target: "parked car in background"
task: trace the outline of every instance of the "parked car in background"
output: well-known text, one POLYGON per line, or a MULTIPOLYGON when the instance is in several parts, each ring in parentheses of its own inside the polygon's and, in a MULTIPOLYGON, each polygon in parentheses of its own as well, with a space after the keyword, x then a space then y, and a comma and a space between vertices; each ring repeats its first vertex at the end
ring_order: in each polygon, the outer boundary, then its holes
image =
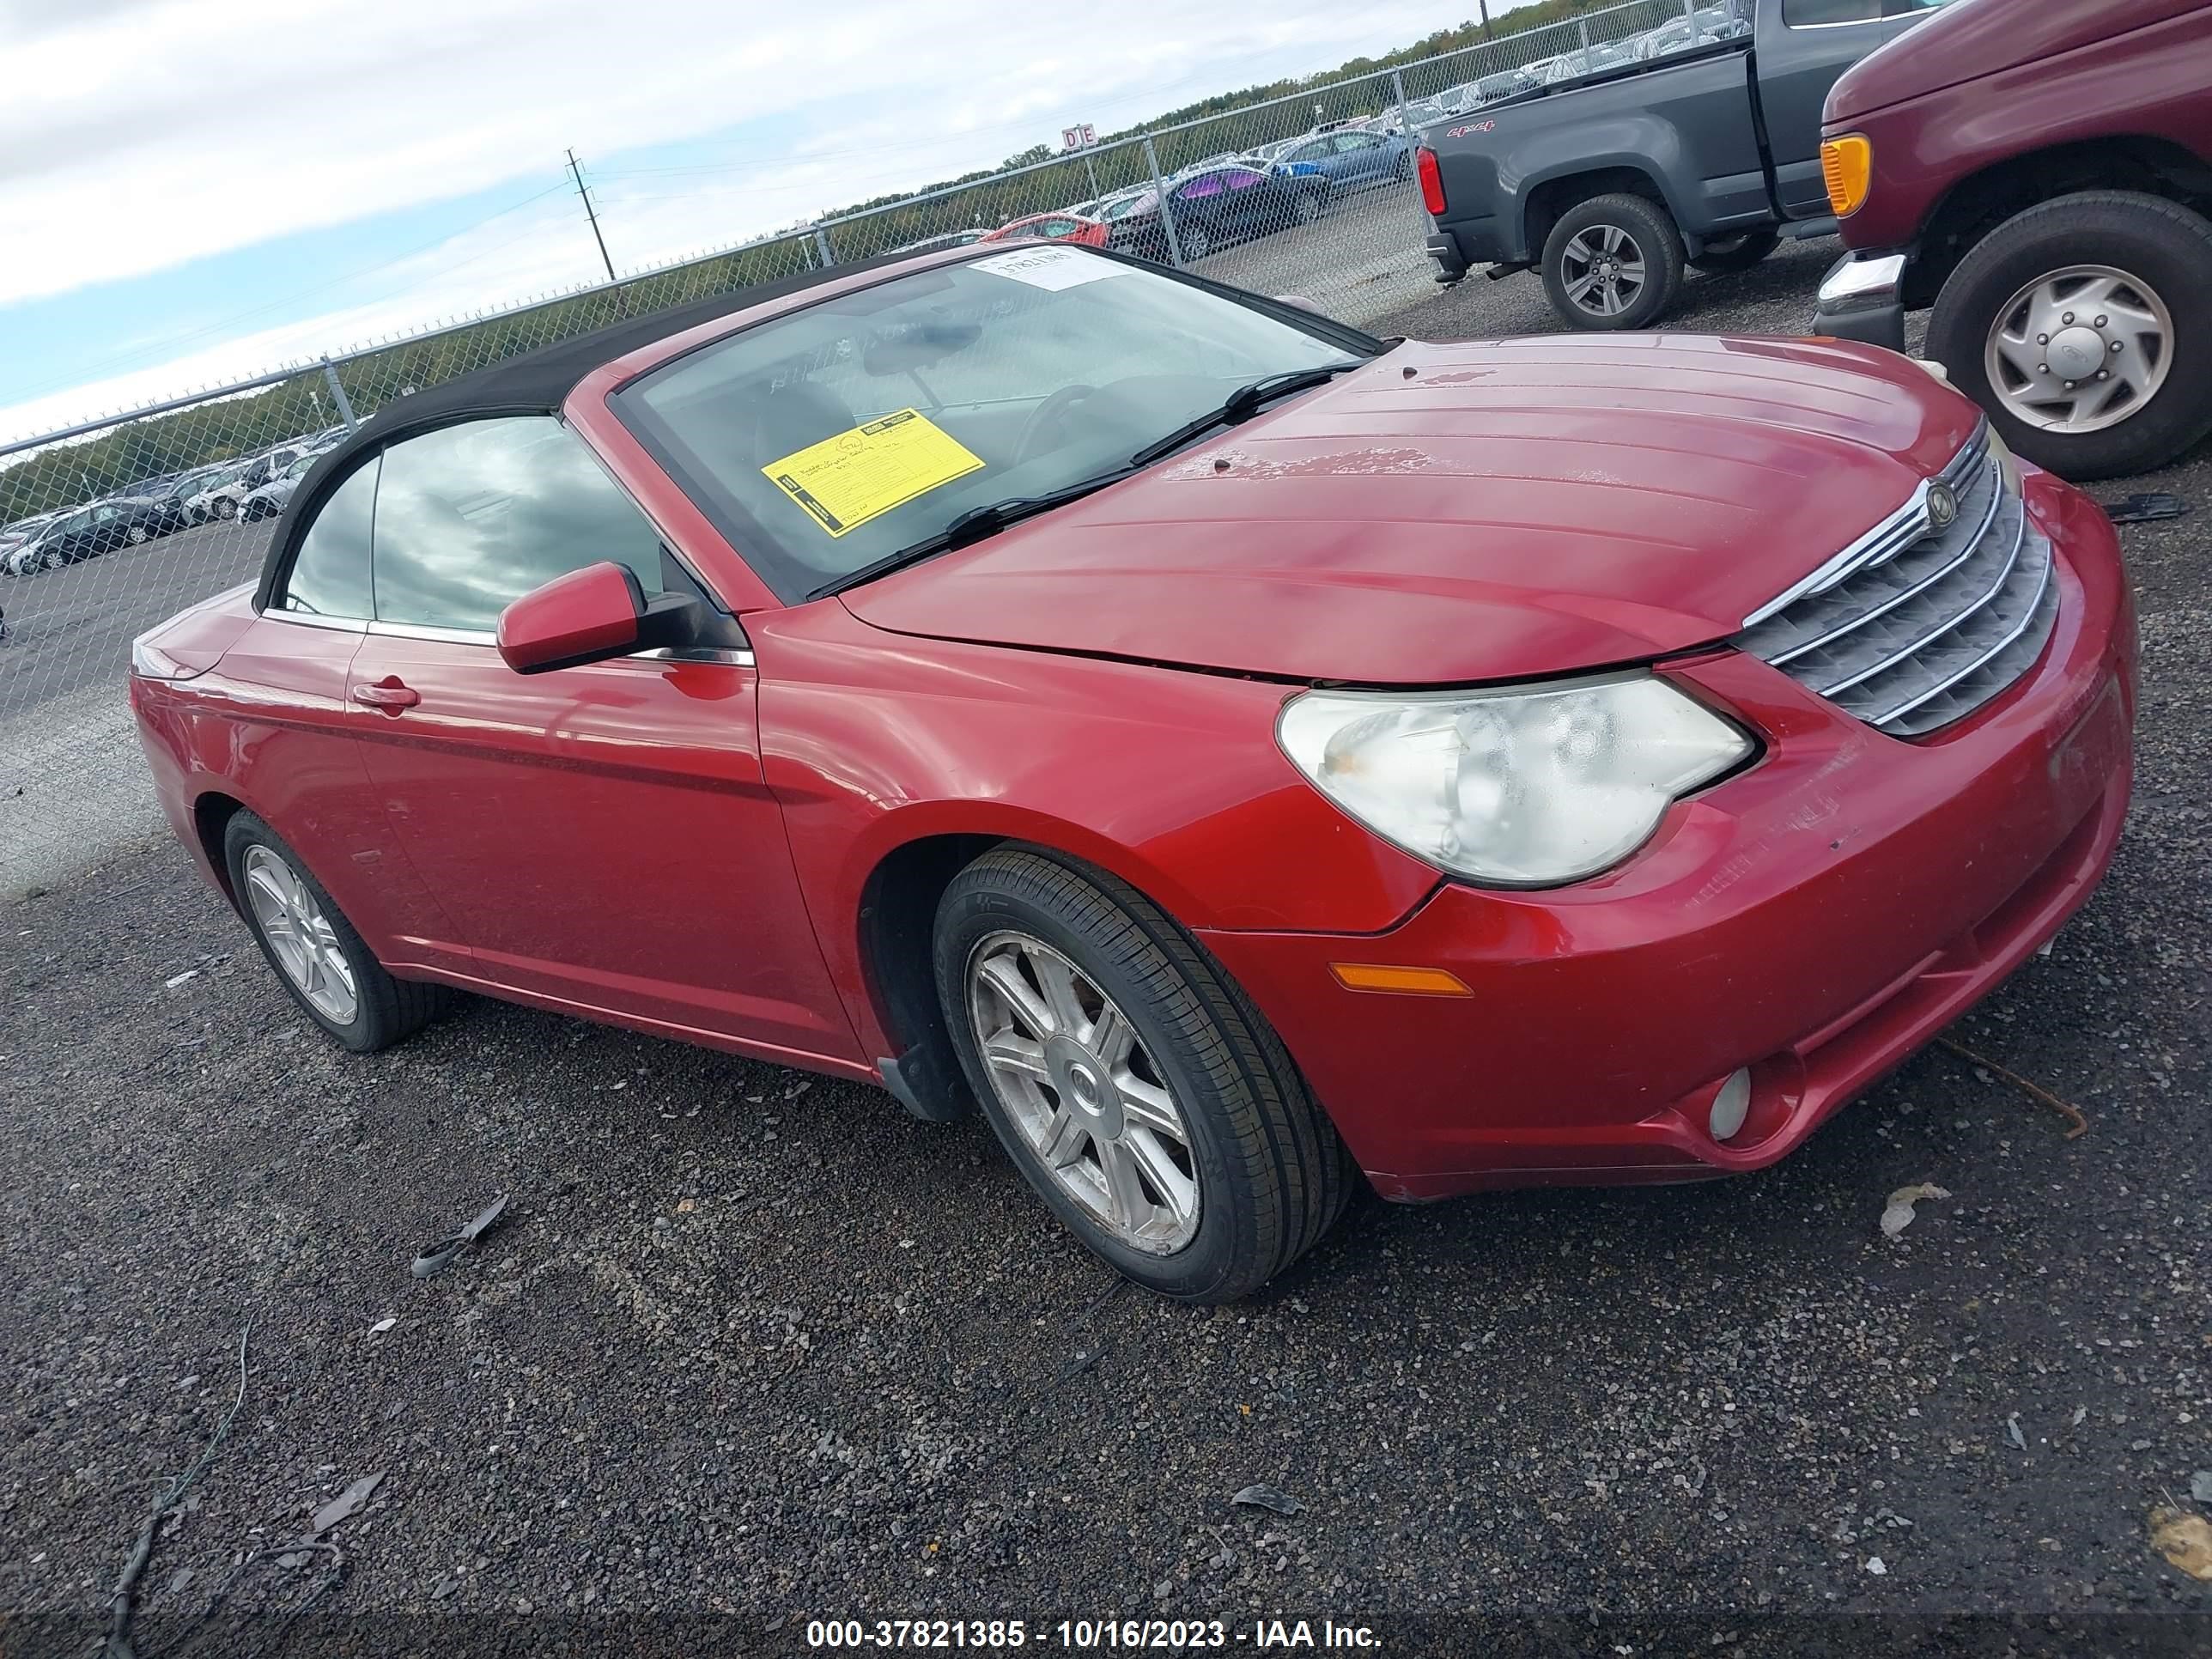
POLYGON ((238 513, 240 521, 253 522, 278 514, 301 480, 325 451, 321 447, 301 453, 288 468, 240 498, 238 513))
POLYGON ((242 460, 220 466, 199 478, 198 490, 183 502, 187 522, 197 524, 235 518, 239 501, 252 486, 242 483, 250 464, 242 460))
MULTIPOLYGON (((1317 221, 1324 210, 1331 191, 1327 179, 1279 173, 1240 161, 1182 175, 1167 188, 1168 208, 1180 252, 1186 261, 1200 261, 1218 247, 1317 221)), ((1149 190, 1118 214, 1105 209, 1110 246, 1156 260, 1169 258, 1167 234, 1158 198, 1149 190)))
POLYGON ((1662 317, 1680 294, 1686 266, 1713 273, 1742 270, 1764 259, 1794 221, 1807 233, 1833 228, 1820 164, 1820 110, 1829 88, 1846 68, 1931 14, 1928 0, 1757 0, 1753 31, 1638 65, 1632 58, 1586 82, 1574 56, 1546 72, 1569 78, 1486 108, 1482 118, 1427 131, 1417 168, 1432 228, 1426 245, 1445 283, 1486 264, 1493 275, 1538 268, 1554 313, 1575 328, 1642 331, 1662 317))
POLYGON ((1848 72, 1828 96, 1824 149, 1830 201, 1850 252, 1821 285, 1815 330, 1904 349, 1905 311, 1932 307, 1926 348, 2020 453, 2067 477, 2087 479, 2143 471, 2171 461, 2212 430, 2212 6, 2204 0, 2056 0, 2027 8, 1992 0, 1963 1, 1848 72))
POLYGON ((33 570, 52 570, 94 557, 128 544, 132 520, 118 505, 103 500, 56 519, 12 556, 24 574, 33 570))
POLYGON ((1409 179, 1412 175, 1412 143, 1401 134, 1385 135, 1359 129, 1346 129, 1310 137, 1280 152, 1276 159, 1296 173, 1325 177, 1334 192, 1409 179))
POLYGON ((24 570, 17 568, 15 559, 16 553, 36 539, 39 534, 60 514, 57 513, 46 513, 30 516, 0 528, 0 573, 13 576, 26 574, 24 570))
MULTIPOLYGON (((390 404, 310 475, 253 584, 205 600, 134 641, 129 695, 157 795, 185 854, 234 907, 307 1021, 356 1052, 404 1041, 459 988, 884 1086, 921 1119, 982 1113, 1045 1206, 1108 1265, 1164 1296, 1203 1303, 1249 1294, 1320 1241, 1361 1180, 1400 1201, 1527 1183, 1689 1182, 1773 1165, 2028 960, 2091 896, 2127 817, 2136 680, 2130 594, 2111 521, 2078 490, 2008 458, 1969 401, 1900 356, 1835 341, 1576 336, 1446 345, 1381 341, 1284 303, 1065 245, 979 249, 819 272, 625 323, 390 404)), ((949 1295, 986 1294, 1000 1264, 951 1255, 927 1266, 949 1295)))
POLYGON ((890 251, 903 253, 933 252, 945 248, 969 246, 981 240, 989 233, 986 228, 975 228, 937 234, 902 245, 890 251))
POLYGON ((986 243, 1025 237, 1069 241, 1096 246, 1108 246, 1109 228, 1100 221, 1063 210, 1019 218, 976 240, 986 243))

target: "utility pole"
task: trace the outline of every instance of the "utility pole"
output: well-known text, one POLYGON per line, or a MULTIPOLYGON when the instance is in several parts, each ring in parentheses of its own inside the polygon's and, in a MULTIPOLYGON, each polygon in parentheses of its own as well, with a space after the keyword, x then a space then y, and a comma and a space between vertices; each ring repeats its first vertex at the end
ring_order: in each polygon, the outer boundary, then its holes
POLYGON ((615 271, 599 225, 591 196, 581 178, 580 166, 572 147, 568 149, 568 161, 584 205, 605 268, 610 286, 617 282, 615 271))
POLYGON ((1492 27, 1487 7, 1487 0, 1478 0, 1481 29, 1486 40, 1492 38, 1492 27))

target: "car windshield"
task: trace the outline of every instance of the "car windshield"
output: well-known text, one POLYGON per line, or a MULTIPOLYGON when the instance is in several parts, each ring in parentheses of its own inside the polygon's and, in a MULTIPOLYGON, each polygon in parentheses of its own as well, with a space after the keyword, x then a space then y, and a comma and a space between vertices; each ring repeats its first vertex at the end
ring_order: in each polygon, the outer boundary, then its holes
POLYGON ((762 323, 692 353, 627 386, 612 399, 617 411, 786 602, 797 602, 933 537, 975 508, 1051 495, 1128 466, 1136 453, 1205 416, 1255 380, 1356 363, 1381 344, 1319 318, 1300 324, 1204 287, 1075 246, 1025 249, 896 277, 762 323))

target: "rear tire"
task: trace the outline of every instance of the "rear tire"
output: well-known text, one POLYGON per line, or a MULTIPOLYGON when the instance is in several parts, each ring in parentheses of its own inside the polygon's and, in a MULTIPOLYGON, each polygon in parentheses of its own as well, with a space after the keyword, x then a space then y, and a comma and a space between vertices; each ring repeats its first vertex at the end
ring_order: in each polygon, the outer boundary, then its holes
POLYGON ((451 993, 442 987, 396 979, 383 968, 333 900, 295 854, 262 819, 241 810, 225 825, 223 859, 238 907, 270 966, 303 1012, 346 1049, 364 1054, 387 1048, 414 1035, 450 1005, 451 993), (300 951, 287 939, 313 938, 314 966, 325 985, 345 985, 351 1007, 327 994, 319 1006, 312 986, 317 974, 301 974, 300 951), (287 892, 287 876, 298 888, 287 892), (273 909, 282 920, 266 919, 273 909))
POLYGON ((1007 849, 988 854, 956 877, 938 908, 934 963, 940 1000, 968 1080, 1011 1158, 1057 1217, 1084 1244, 1126 1276, 1170 1299, 1223 1303, 1249 1294, 1310 1249, 1340 1215, 1352 1189, 1355 1169, 1327 1116, 1311 1097, 1282 1044, 1241 991, 1175 921, 1126 883, 1036 853, 1007 849), (1116 1201, 1109 1170, 1132 1157, 1141 1178, 1127 1202, 1116 1201), (1011 970, 1036 1000, 1026 1014, 994 988, 1011 970), (1058 1001, 1040 968, 1065 975, 1058 1001), (997 1061, 984 1060, 987 1036, 997 1061))
POLYGON ((1184 259, 1188 262, 1195 262, 1208 257, 1212 250, 1212 236, 1204 226, 1194 223, 1177 227, 1177 236, 1184 259))
MULTIPOLYGON (((2101 190, 2060 197, 2016 214, 1970 250, 1942 286, 1930 322, 1927 348, 1957 387, 1982 405, 2008 446, 2027 459, 2072 480, 2086 481, 2144 471, 2172 461, 2212 428, 2212 221, 2165 198, 2101 190), (2167 325, 2155 386, 2133 411, 2107 424, 2054 423, 2016 389, 2008 396, 1992 379, 2007 374, 2024 382, 2046 365, 2008 366, 1997 337, 2021 312, 2016 302, 2046 278, 2085 268, 2117 273, 2155 299, 2167 325)), ((2096 334, 2094 313, 2072 333, 2096 334)))
POLYGON ((1752 269, 1769 257, 1779 245, 1780 233, 1770 228, 1753 230, 1707 243, 1705 251, 1686 261, 1691 267, 1703 273, 1713 275, 1734 274, 1752 269))
POLYGON ((1684 281, 1685 253, 1680 234, 1667 211, 1642 197, 1619 192, 1582 202, 1561 216, 1547 238, 1542 257, 1542 276, 1553 309, 1572 327, 1599 331, 1638 331, 1655 325, 1675 302, 1684 281))

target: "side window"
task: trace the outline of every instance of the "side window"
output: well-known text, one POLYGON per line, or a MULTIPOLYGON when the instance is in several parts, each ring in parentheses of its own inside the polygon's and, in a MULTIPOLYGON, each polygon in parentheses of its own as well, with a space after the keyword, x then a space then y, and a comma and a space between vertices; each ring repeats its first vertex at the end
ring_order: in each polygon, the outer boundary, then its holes
POLYGON ((1352 153, 1375 148, 1380 141, 1368 133, 1343 133, 1336 136, 1334 140, 1335 147, 1340 153, 1352 153))
POLYGON ((1296 161, 1312 161, 1320 160, 1326 155, 1331 153, 1331 147, 1326 140, 1312 142, 1300 146, 1293 151, 1288 159, 1296 161))
POLYGON ((612 559, 634 569, 648 597, 669 591, 671 581, 694 592, 688 578, 664 572, 664 552, 653 526, 602 470, 580 440, 549 416, 483 419, 439 429, 396 443, 385 452, 376 498, 373 562, 374 617, 381 622, 489 632, 507 604, 558 575, 612 559))
POLYGON ((372 456, 323 501, 300 542, 280 604, 281 609, 307 614, 366 621, 372 614, 370 593, 370 532, 380 461, 372 456))
POLYGON ((1186 201, 1203 199, 1221 194, 1224 187, 1222 174, 1208 173, 1192 179, 1176 192, 1178 198, 1186 201))
POLYGON ((1226 176, 1228 187, 1231 191, 1247 190, 1265 183, 1265 175, 1255 172, 1240 169, 1229 173, 1226 176))
POLYGON ((1783 15, 1785 24, 1799 27, 1875 21, 1883 15, 1883 0, 1784 0, 1783 15))

